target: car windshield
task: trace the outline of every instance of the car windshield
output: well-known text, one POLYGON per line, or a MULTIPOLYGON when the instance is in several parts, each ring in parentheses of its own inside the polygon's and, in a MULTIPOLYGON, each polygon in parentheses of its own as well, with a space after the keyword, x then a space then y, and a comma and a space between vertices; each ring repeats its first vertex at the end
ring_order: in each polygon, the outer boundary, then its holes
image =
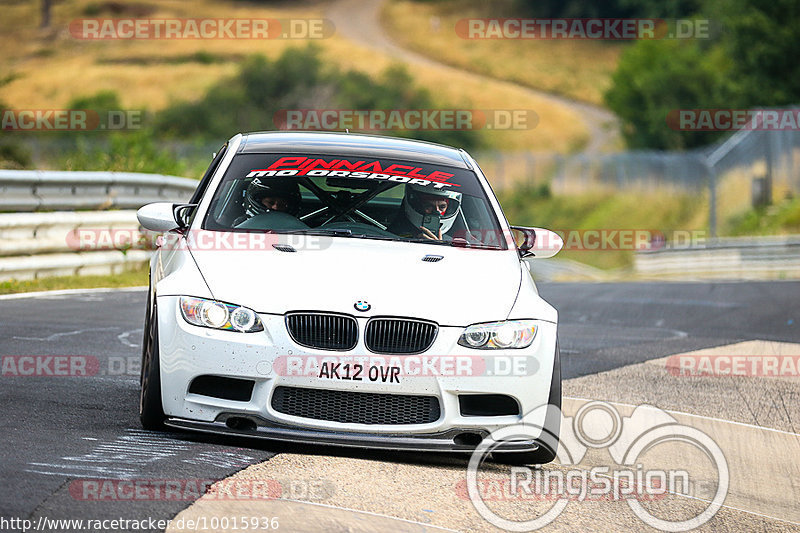
POLYGON ((362 157, 303 154, 238 154, 234 158, 215 194, 203 224, 203 229, 223 231, 266 231, 280 233, 303 233, 417 242, 496 249, 507 249, 506 243, 496 217, 475 174, 465 169, 405 161, 379 160, 362 157))

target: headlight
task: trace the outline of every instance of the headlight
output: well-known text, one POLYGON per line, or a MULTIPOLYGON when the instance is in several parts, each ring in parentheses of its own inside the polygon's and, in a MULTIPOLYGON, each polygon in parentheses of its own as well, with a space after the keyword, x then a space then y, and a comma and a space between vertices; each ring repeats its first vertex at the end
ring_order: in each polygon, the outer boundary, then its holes
POLYGON ((458 344, 467 347, 477 349, 519 349, 529 347, 532 343, 536 334, 537 328, 533 320, 516 320, 472 325, 466 328, 459 339, 458 344))
POLYGON ((180 305, 182 316, 188 323, 198 326, 231 331, 248 332, 263 331, 264 327, 257 314, 251 309, 207 299, 181 296, 180 305))

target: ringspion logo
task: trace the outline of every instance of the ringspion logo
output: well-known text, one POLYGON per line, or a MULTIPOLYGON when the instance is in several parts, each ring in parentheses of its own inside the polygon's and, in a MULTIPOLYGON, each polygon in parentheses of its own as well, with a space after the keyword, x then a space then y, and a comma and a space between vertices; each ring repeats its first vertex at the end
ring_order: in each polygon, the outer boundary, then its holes
POLYGON ((573 502, 600 501, 624 501, 642 522, 660 531, 686 531, 701 526, 713 518, 725 501, 730 484, 730 473, 727 460, 721 448, 711 437, 696 428, 678 423, 669 413, 649 405, 638 405, 630 415, 624 417, 611 403, 591 401, 582 405, 573 417, 565 417, 557 406, 546 405, 527 413, 520 423, 505 426, 494 431, 477 446, 470 459, 465 478, 453 488, 459 496, 470 500, 477 512, 495 527, 511 531, 534 531, 549 525, 573 502), (508 470, 480 470, 489 455, 507 445, 517 445, 522 441, 534 441, 555 451, 560 467, 534 469, 526 467, 513 467, 508 470), (532 506, 521 507, 528 515, 525 520, 511 520, 501 516, 487 501, 550 502, 550 507, 532 506), (610 460, 590 467, 581 464, 590 449, 606 450, 610 460), (670 494, 696 499, 700 504, 687 512, 684 500, 679 500, 680 512, 670 513, 670 494), (683 457, 677 468, 666 468, 653 457, 683 457), (709 464, 698 467, 685 460, 687 454, 705 458, 709 464), (554 433, 547 419, 559 419, 559 432, 554 433), (657 514, 642 503, 660 501, 657 514))

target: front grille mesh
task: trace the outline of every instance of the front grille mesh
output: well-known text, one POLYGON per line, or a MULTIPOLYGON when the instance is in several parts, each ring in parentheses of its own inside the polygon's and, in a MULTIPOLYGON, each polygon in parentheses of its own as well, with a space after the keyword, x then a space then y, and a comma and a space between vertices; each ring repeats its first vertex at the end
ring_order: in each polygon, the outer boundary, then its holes
POLYGON ((440 406, 438 398, 434 396, 424 396, 381 394, 288 387, 281 386, 274 389, 271 404, 276 411, 292 416, 343 423, 400 425, 433 423, 440 418, 440 406))
POLYGON ((438 327, 433 323, 407 319, 383 318, 377 318, 369 321, 365 335, 366 347, 374 353, 402 354, 420 353, 430 348, 436 336, 438 327))
POLYGON ((343 315, 316 313, 294 313, 286 316, 287 328, 293 340, 300 345, 313 348, 331 350, 350 350, 356 346, 358 335, 357 323, 354 318, 343 315))

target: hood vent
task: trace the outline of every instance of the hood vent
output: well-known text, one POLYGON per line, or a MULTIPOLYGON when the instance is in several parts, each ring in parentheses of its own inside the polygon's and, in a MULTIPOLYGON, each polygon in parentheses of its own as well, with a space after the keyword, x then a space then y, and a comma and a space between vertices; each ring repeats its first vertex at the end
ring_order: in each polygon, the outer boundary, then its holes
POLYGON ((273 248, 279 251, 284 252, 298 252, 295 248, 290 245, 284 244, 272 244, 273 248))
POLYGON ((425 256, 422 259, 423 262, 437 262, 442 260, 444 256, 438 255, 434 255, 430 254, 425 256))

